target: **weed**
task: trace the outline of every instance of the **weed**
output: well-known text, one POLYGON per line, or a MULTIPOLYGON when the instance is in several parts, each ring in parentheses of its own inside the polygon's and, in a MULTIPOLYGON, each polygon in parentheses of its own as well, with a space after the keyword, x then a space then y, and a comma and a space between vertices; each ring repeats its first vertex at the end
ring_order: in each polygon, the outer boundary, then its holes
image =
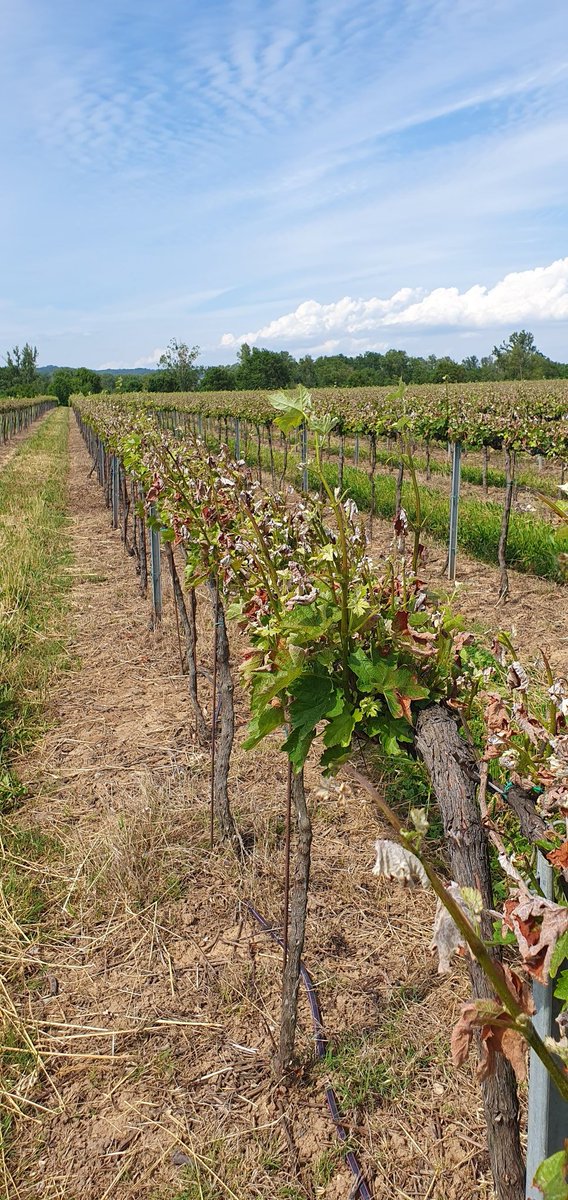
POLYGON ((384 1037, 367 1035, 359 1036, 349 1034, 343 1041, 327 1050, 324 1061, 324 1067, 329 1074, 341 1108, 347 1110, 370 1108, 380 1101, 392 1099, 405 1090, 405 1082, 400 1065, 391 1054, 385 1054, 386 1041, 384 1037))
POLYGON ((320 1188, 327 1187, 331 1181, 336 1170, 342 1159, 342 1154, 339 1147, 334 1147, 331 1149, 325 1150, 315 1161, 312 1169, 314 1185, 320 1188))

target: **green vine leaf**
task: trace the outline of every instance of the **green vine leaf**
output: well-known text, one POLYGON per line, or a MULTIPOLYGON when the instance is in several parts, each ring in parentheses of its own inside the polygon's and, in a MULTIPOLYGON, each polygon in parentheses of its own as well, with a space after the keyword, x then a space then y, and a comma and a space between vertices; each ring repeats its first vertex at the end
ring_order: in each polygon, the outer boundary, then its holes
POLYGON ((533 1182, 543 1194, 544 1200, 568 1200, 568 1140, 562 1149, 542 1162, 536 1172, 533 1182))

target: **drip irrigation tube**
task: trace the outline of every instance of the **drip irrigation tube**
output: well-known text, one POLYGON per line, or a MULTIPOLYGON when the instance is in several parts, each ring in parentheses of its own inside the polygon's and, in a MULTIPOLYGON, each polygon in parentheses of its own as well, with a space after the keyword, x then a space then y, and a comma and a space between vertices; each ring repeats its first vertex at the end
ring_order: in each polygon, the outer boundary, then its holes
MULTIPOLYGON (((317 995, 310 975, 302 962, 299 970, 306 990, 313 1023, 316 1058, 321 1061, 325 1056, 327 1046, 317 995)), ((372 1195, 363 1176, 361 1167, 355 1154, 351 1151, 347 1151, 345 1159, 355 1179, 354 1189, 350 1193, 350 1200, 372 1200, 372 1195)), ((347 1140, 347 1134, 341 1116, 333 1088, 329 1085, 324 1089, 328 1109, 338 1137, 344 1144, 347 1140)), ((269 934, 276 943, 283 948, 283 939, 269 922, 255 909, 251 903, 247 902, 249 912, 265 932, 269 934)))

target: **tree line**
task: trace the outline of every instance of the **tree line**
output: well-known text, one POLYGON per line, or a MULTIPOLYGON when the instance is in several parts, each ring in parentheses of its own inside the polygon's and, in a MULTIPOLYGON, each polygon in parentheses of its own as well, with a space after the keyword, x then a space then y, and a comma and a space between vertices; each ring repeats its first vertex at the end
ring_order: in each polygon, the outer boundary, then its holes
POLYGON ((56 368, 49 377, 37 373, 37 348, 27 343, 21 350, 18 346, 7 352, 0 370, 0 395, 31 396, 47 392, 65 404, 73 393, 92 394, 103 390, 165 392, 247 390, 288 388, 300 383, 308 387, 390 386, 402 379, 408 384, 421 384, 522 379, 568 378, 568 364, 554 361, 538 350, 532 333, 522 330, 514 332, 487 356, 480 358, 472 354, 459 362, 449 356, 411 356, 404 350, 390 349, 383 353, 370 350, 352 357, 344 354, 294 357, 287 351, 276 351, 242 344, 235 364, 204 367, 198 365, 199 348, 172 338, 155 371, 144 374, 97 372, 88 368, 56 368))

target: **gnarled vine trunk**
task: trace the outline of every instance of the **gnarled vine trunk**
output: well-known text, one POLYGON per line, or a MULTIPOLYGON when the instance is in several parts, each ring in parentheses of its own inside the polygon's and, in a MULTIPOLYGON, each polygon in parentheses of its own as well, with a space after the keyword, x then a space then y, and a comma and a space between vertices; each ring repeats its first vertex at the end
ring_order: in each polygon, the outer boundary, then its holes
MULTIPOLYGON (((461 886, 475 887, 481 893, 484 909, 493 909, 493 899, 487 839, 482 824, 476 793, 479 772, 473 749, 460 737, 455 721, 447 709, 437 705, 426 709, 419 715, 416 730, 416 747, 429 773, 442 816, 452 878, 461 886)), ((519 1133, 519 1111, 516 1082, 512 1067, 504 1057, 496 1055, 496 1073, 481 1084, 486 1121, 489 1153, 495 1188, 499 1200, 525 1200, 525 1172, 519 1133)), ((473 995, 477 998, 493 998, 491 985, 477 962, 471 961, 469 966, 473 995)), ((481 932, 486 939, 492 937, 491 918, 485 917, 481 932)))

